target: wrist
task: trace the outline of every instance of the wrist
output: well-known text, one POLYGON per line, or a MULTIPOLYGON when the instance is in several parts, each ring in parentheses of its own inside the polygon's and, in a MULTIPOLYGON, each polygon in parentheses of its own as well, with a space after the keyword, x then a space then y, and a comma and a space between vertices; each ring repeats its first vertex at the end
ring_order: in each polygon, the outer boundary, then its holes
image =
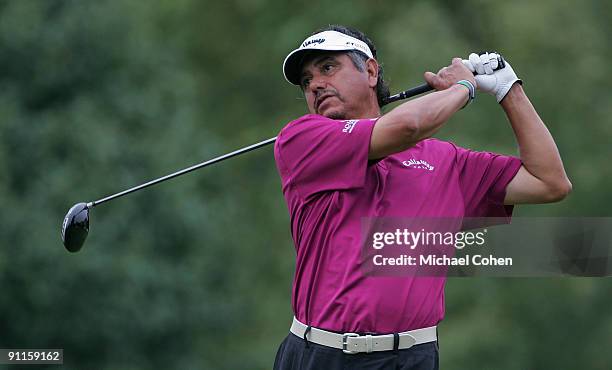
POLYGON ((475 89, 476 90, 478 90, 478 84, 475 78, 473 77, 466 79, 467 81, 471 82, 475 89))
POLYGON ((461 80, 456 83, 456 84, 460 86, 463 86, 468 92, 468 99, 461 109, 462 109, 470 103, 475 99, 476 90, 476 86, 471 81, 467 80, 461 80))
POLYGON ((524 91, 521 83, 517 80, 511 87, 507 93, 503 98, 499 104, 504 108, 508 108, 514 105, 518 104, 522 101, 524 101, 527 97, 524 91))

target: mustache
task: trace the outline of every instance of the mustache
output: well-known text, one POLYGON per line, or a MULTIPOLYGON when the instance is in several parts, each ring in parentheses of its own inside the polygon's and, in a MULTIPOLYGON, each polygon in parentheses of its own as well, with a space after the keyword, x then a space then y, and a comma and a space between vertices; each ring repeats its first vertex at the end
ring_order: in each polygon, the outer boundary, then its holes
POLYGON ((344 101, 338 92, 334 90, 321 90, 316 92, 315 100, 314 103, 315 109, 318 109, 318 107, 322 99, 334 96, 338 98, 339 100, 344 101))

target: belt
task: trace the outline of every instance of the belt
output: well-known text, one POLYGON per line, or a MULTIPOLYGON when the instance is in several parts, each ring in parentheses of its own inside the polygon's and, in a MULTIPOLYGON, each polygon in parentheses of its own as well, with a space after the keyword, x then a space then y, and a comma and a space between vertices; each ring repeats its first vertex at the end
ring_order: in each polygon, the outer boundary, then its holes
MULTIPOLYGON (((329 347, 343 350, 344 353, 351 354, 393 350, 395 341, 395 334, 379 335, 360 335, 356 333, 345 333, 341 334, 311 327, 307 334, 308 326, 300 322, 294 317, 290 332, 299 337, 314 343, 329 347)), ((398 333, 399 339, 399 344, 398 349, 406 349, 419 344, 436 341, 437 337, 436 326, 424 328, 398 333)))

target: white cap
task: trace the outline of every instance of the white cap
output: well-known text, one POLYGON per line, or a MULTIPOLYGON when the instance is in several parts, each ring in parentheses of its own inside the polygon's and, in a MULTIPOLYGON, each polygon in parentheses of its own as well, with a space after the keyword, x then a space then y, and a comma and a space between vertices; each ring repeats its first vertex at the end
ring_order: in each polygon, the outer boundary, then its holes
POLYGON ((327 50, 332 51, 353 50, 357 50, 362 52, 370 58, 374 58, 370 49, 366 43, 360 40, 340 32, 334 31, 324 31, 306 38, 298 48, 292 51, 285 59, 283 65, 283 72, 287 81, 295 85, 300 85, 301 71, 301 66, 303 59, 305 53, 312 50, 327 50))

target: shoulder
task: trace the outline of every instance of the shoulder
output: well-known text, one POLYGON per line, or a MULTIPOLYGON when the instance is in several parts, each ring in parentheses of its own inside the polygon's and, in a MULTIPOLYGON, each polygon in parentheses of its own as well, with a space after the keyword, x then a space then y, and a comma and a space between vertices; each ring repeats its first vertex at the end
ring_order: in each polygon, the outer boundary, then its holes
POLYGON ((331 135, 350 132, 354 125, 360 120, 337 120, 314 114, 307 114, 290 122, 282 128, 278 135, 275 147, 281 147, 297 141, 317 141, 331 135))
POLYGON ((279 134, 279 138, 294 135, 305 132, 316 132, 321 130, 324 131, 328 129, 338 129, 343 133, 351 133, 356 125, 359 124, 368 123, 372 125, 379 119, 377 118, 354 119, 346 120, 338 120, 315 114, 307 114, 296 119, 290 122, 282 128, 279 134))
POLYGON ((334 120, 320 115, 312 114, 308 114, 291 121, 282 128, 278 136, 283 136, 289 134, 305 129, 310 128, 321 125, 337 124, 339 121, 334 120))
POLYGON ((329 119, 323 116, 312 114, 307 114, 289 122, 281 129, 277 137, 274 147, 275 156, 279 157, 281 150, 283 150, 289 146, 288 144, 296 144, 302 141, 303 133, 311 132, 318 127, 332 124, 334 120, 329 119))
POLYGON ((278 151, 297 136, 304 132, 310 131, 314 128, 324 125, 329 125, 331 120, 323 116, 312 114, 307 114, 289 122, 279 132, 275 145, 275 151, 278 151))

